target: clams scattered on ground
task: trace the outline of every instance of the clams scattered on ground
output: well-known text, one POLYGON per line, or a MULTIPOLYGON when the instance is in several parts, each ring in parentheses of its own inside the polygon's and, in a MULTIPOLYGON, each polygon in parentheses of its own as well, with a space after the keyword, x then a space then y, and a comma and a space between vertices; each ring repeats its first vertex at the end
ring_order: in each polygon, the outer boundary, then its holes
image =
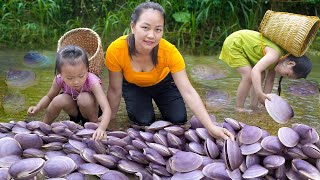
POLYGON ((225 118, 223 123, 218 123, 213 115, 211 115, 212 122, 222 127, 227 127, 236 137, 235 141, 212 138, 197 118, 192 117, 186 126, 179 126, 163 121, 158 121, 143 130, 131 127, 125 131, 107 131, 107 139, 99 141, 94 141, 90 138, 98 124, 90 123, 81 126, 69 121, 56 122, 51 125, 47 125, 39 121, 0 123, 0 178, 7 179, 34 179, 37 175, 52 179, 84 179, 88 176, 96 176, 103 180, 114 179, 121 179, 126 180, 133 176, 143 179, 281 179, 320 179, 320 143, 318 134, 313 127, 303 124, 294 124, 290 127, 284 127, 280 128, 277 135, 271 135, 259 126, 248 125, 231 118, 225 118))

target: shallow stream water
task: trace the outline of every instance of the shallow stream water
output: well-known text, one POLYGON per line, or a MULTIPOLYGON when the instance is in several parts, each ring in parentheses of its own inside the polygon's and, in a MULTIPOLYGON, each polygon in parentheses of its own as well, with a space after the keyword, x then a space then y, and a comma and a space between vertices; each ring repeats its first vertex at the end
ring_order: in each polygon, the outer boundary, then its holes
MULTIPOLYGON (((308 56, 312 60, 313 68, 307 79, 294 80, 286 79, 283 80, 282 97, 287 100, 294 110, 295 116, 286 124, 278 124, 269 116, 266 110, 262 108, 260 112, 252 114, 246 114, 234 112, 236 92, 240 77, 236 71, 228 66, 218 59, 218 56, 194 56, 184 55, 187 67, 187 71, 190 80, 204 102, 209 113, 214 114, 220 123, 226 116, 248 124, 255 125, 267 130, 272 134, 276 134, 279 128, 285 126, 291 127, 292 123, 303 123, 315 127, 318 132, 320 132, 320 97, 319 93, 320 71, 320 52, 308 52, 308 56), (317 92, 309 94, 312 88, 316 88, 317 92)), ((35 105, 47 92, 51 86, 54 75, 54 60, 55 52, 51 51, 37 51, 41 54, 47 57, 48 61, 36 64, 26 63, 23 58, 27 51, 9 50, 0 50, 0 121, 4 122, 26 120, 41 120, 44 114, 44 111, 33 117, 27 116, 27 108, 32 105, 35 105), (6 81, 9 72, 15 72, 22 71, 34 72, 35 78, 28 73, 22 75, 20 82, 18 76, 17 83, 22 86, 11 86, 6 81)), ((123 100, 122 99, 117 121, 111 123, 109 128, 113 130, 125 130, 128 125, 128 121, 123 100)), ((101 75, 105 92, 106 92, 108 84, 108 75, 105 67, 101 75)), ((68 119, 67 114, 61 113, 57 120, 64 120, 68 119)), ((278 77, 277 76, 274 88, 272 93, 276 93, 278 77)), ((189 120, 193 116, 192 112, 188 108, 188 116, 189 120)), ((246 106, 249 106, 249 100, 247 100, 246 106)), ((156 115, 160 117, 158 110, 156 115)))

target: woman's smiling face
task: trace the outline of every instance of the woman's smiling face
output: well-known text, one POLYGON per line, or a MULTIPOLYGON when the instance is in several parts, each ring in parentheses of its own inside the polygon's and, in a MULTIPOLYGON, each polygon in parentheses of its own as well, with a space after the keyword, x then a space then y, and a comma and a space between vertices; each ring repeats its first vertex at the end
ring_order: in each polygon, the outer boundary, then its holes
POLYGON ((163 36, 164 24, 163 14, 159 11, 151 8, 147 9, 144 9, 137 21, 136 24, 132 23, 131 24, 131 30, 134 35, 135 39, 135 44, 136 48, 139 53, 150 53, 154 47, 158 45, 160 40, 163 36))

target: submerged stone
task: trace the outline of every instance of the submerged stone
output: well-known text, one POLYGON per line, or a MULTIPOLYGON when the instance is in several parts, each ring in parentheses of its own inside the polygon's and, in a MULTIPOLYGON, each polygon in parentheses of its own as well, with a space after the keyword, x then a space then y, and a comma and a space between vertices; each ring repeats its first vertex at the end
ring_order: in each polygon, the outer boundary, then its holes
POLYGON ((297 96, 306 96, 315 95, 319 94, 319 89, 320 89, 319 85, 315 82, 307 81, 303 81, 301 82, 291 83, 293 84, 289 85, 288 90, 289 93, 294 95, 297 96))
POLYGON ((36 78, 36 76, 34 72, 29 70, 25 70, 9 69, 9 71, 7 71, 6 78, 6 84, 7 84, 9 88, 17 88, 24 89, 29 87, 35 84, 36 78))
POLYGON ((38 52, 34 51, 29 51, 24 57, 24 64, 29 67, 33 68, 40 67, 48 67, 51 63, 49 59, 47 59, 49 58, 43 55, 38 52))
POLYGON ((223 78, 225 77, 225 74, 220 70, 214 67, 213 67, 206 65, 196 65, 192 68, 191 72, 191 76, 202 80, 211 80, 223 78))
POLYGON ((210 90, 206 92, 205 99, 205 103, 208 108, 212 108, 218 110, 219 110, 226 107, 228 105, 229 105, 231 99, 229 94, 226 92, 218 90, 210 90))

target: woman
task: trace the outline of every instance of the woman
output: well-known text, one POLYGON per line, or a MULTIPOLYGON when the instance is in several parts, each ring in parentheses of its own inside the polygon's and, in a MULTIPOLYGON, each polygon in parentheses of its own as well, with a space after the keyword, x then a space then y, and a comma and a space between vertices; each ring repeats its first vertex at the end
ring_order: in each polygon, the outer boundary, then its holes
POLYGON ((184 124, 187 120, 187 115, 184 100, 192 111, 207 129, 212 136, 225 139, 234 138, 230 132, 223 128, 216 126, 212 123, 208 114, 198 94, 190 83, 186 73, 184 60, 175 46, 162 38, 164 29, 165 19, 165 14, 164 10, 159 4, 152 2, 146 2, 137 6, 131 16, 131 34, 127 36, 123 36, 111 43, 107 50, 106 57, 106 65, 109 71, 109 86, 107 95, 112 111, 112 119, 114 119, 118 110, 122 93, 124 98, 129 119, 134 123, 140 125, 149 125, 156 120, 152 103, 153 99, 158 107, 164 120, 169 121, 175 124, 184 124))

